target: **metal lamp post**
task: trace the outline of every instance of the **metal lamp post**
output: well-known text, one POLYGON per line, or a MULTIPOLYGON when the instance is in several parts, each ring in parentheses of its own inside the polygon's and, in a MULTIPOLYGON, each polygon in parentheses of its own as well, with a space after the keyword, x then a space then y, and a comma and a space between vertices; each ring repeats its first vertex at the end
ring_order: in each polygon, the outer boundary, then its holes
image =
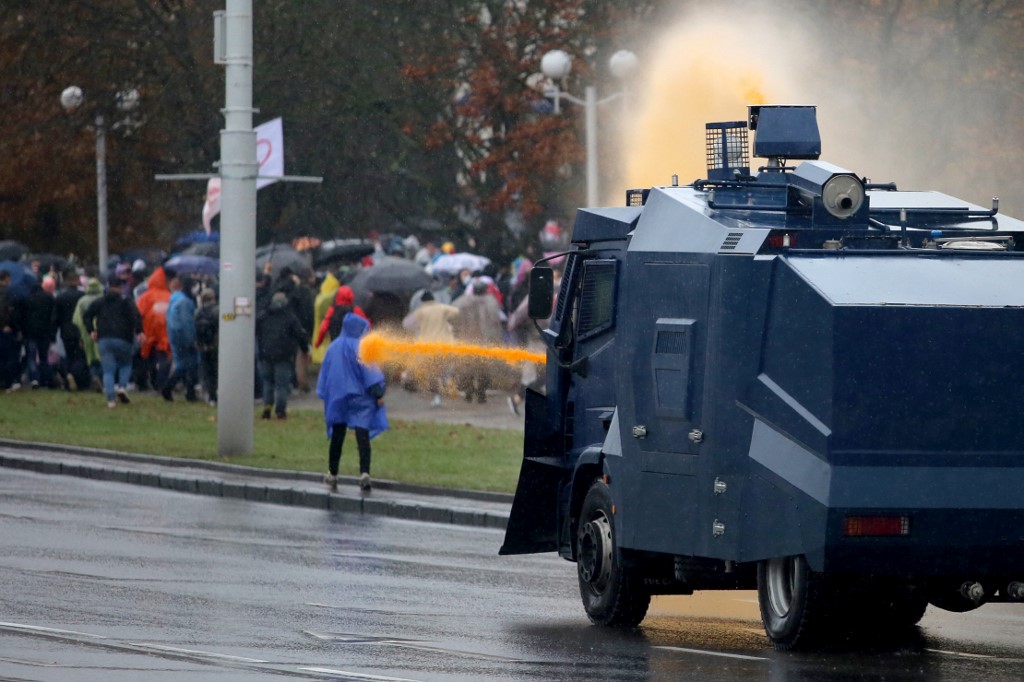
MULTIPOLYGON (((96 138, 97 215, 98 249, 98 266, 101 273, 105 272, 108 261, 108 225, 106 163, 106 137, 107 125, 103 113, 97 112, 94 118, 93 127, 96 138)), ((118 93, 115 100, 116 109, 123 115, 111 128, 126 128, 130 130, 138 127, 142 123, 134 117, 140 99, 138 91, 134 89, 127 89, 118 93)), ((60 99, 62 107, 69 112, 79 109, 85 101, 82 89, 77 86, 68 86, 62 93, 60 99)))
MULTIPOLYGON (((586 85, 584 98, 580 99, 562 90, 559 85, 571 71, 572 57, 565 52, 557 49, 548 52, 542 57, 541 68, 544 75, 552 81, 552 86, 544 93, 553 99, 553 109, 555 114, 561 113, 561 99, 585 107, 586 148, 586 193, 588 206, 597 206, 599 200, 597 126, 597 109, 600 105, 626 95, 622 90, 601 100, 597 100, 597 91, 594 85, 586 85)), ((638 64, 638 59, 632 51, 620 50, 611 57, 609 67, 615 77, 623 81, 634 72, 638 64)))

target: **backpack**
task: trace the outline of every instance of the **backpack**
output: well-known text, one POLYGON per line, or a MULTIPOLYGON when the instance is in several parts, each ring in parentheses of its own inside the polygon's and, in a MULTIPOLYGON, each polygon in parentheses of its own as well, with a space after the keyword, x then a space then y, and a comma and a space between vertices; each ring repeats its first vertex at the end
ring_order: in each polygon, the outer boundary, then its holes
POLYGON ((204 307, 197 310, 195 321, 197 345, 202 349, 213 349, 217 347, 218 331, 217 307, 204 307))

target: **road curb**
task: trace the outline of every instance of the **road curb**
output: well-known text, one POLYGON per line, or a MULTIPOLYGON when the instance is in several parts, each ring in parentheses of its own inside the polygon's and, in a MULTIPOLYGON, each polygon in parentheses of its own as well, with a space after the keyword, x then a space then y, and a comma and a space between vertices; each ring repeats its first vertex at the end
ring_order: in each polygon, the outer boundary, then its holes
MULTIPOLYGON (((354 513, 378 515, 401 519, 501 529, 507 526, 508 512, 473 508, 474 502, 511 507, 512 495, 479 491, 451 490, 405 484, 392 481, 374 481, 375 488, 390 496, 403 493, 436 498, 436 502, 406 499, 379 499, 362 493, 357 496, 307 488, 311 485, 322 485, 322 476, 308 472, 273 470, 202 460, 162 457, 83 447, 0 439, 0 447, 24 452, 20 454, 0 453, 0 466, 54 475, 65 475, 146 486, 193 494, 354 513), (55 452, 89 459, 91 461, 57 461, 41 456, 45 452, 55 452), (156 471, 133 468, 138 466, 157 467, 156 471), (179 471, 183 469, 199 469, 200 473, 179 471), (223 474, 236 480, 221 478, 215 474, 223 474)), ((339 477, 339 481, 355 489, 357 481, 355 477, 339 477)))

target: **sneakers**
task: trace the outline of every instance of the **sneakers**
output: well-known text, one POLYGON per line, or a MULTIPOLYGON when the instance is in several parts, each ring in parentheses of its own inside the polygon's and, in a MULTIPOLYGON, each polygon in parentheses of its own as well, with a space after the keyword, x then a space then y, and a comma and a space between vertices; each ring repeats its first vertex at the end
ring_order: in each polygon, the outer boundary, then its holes
POLYGON ((359 486, 361 490, 366 491, 370 491, 372 487, 369 474, 364 472, 360 475, 359 486))
POLYGON ((117 404, 115 401, 108 401, 107 406, 108 408, 112 409, 116 408, 117 404))
POLYGON ((173 395, 172 391, 169 387, 165 387, 161 390, 161 394, 164 400, 169 402, 173 402, 173 395))
POLYGON ((264 420, 269 420, 271 417, 271 408, 269 407, 265 407, 262 412, 260 418, 264 420))
POLYGON ((116 387, 115 392, 117 399, 123 404, 128 404, 130 401, 128 394, 125 388, 120 387, 116 387))
POLYGON ((324 481, 332 492, 336 492, 338 488, 338 477, 329 473, 325 476, 324 481))
POLYGON ((18 382, 15 382, 8 388, 6 392, 8 393, 12 393, 17 391, 21 389, 22 385, 18 382))
POLYGON ((520 414, 518 401, 516 400, 514 396, 509 396, 507 399, 507 403, 511 412, 517 416, 520 414))

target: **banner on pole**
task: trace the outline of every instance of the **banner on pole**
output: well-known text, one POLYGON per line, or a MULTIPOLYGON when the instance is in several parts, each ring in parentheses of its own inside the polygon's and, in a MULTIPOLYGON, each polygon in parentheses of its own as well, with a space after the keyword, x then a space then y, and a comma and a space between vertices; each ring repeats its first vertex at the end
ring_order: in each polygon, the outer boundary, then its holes
MULTIPOLYGON (((283 124, 280 117, 256 127, 256 158, 259 165, 258 171, 257 190, 278 181, 284 174, 283 124)), ((208 180, 206 195, 202 210, 202 220, 205 231, 209 234, 211 230, 211 221, 220 211, 221 177, 213 177, 208 180)))

